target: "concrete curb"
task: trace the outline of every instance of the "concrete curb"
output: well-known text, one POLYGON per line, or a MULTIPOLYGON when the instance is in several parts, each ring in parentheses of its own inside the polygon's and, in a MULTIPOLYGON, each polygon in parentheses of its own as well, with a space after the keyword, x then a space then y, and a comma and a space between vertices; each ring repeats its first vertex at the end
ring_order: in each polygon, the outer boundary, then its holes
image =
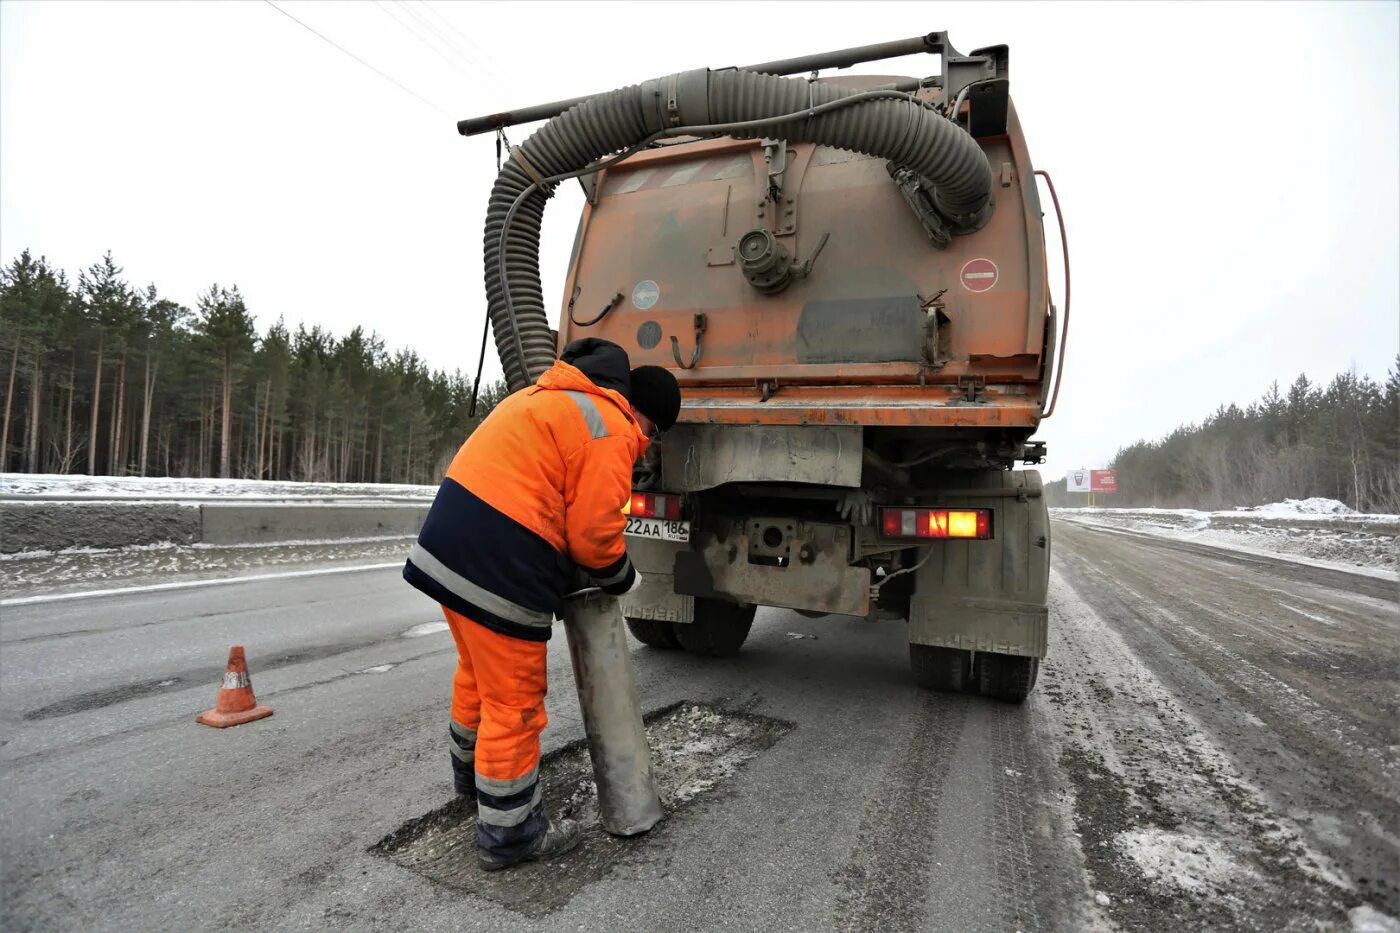
POLYGON ((237 544, 400 535, 417 535, 429 507, 429 502, 420 504, 405 504, 221 503, 201 504, 201 542, 208 544, 237 544))
POLYGON ((139 502, 70 500, 66 501, 0 501, 0 553, 7 554, 75 548, 105 548, 166 543, 232 545, 349 538, 416 535, 431 503, 297 502, 139 502))

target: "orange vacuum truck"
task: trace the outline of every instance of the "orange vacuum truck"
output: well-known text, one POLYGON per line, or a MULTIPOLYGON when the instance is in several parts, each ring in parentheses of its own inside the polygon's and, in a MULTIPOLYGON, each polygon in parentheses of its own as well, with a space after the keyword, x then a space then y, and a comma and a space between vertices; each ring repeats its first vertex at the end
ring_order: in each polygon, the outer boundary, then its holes
POLYGON ((635 364, 667 365, 683 387, 682 415, 636 467, 627 528, 628 549, 646 582, 622 601, 630 631, 645 644, 719 657, 739 651, 760 605, 807 614, 907 620, 913 676, 926 687, 1020 702, 1031 692, 1046 645, 1050 527, 1039 473, 1016 465, 1042 463, 1046 448, 1030 437, 1053 409, 1068 317, 1068 257, 1064 317, 1051 301, 1040 192, 1009 90, 1006 46, 957 53, 942 32, 911 39, 736 68, 691 70, 590 96, 460 121, 462 135, 495 132, 499 148, 505 126, 548 120, 524 142, 508 149, 488 205, 484 246, 489 320, 510 388, 528 386, 575 338, 600 337, 624 346, 635 364), (575 178, 586 193, 556 327, 551 325, 540 288, 538 247, 542 214, 555 186, 575 178), (821 71, 918 53, 938 55, 942 72, 931 77, 821 76, 821 71))

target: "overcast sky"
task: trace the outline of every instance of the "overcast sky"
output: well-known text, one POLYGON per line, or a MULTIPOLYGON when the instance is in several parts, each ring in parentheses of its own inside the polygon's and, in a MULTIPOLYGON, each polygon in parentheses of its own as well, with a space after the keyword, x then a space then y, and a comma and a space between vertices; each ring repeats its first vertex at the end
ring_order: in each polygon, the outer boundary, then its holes
MULTIPOLYGON (((1400 344, 1400 4, 843 4, 473 4, 415 0, 341 3, 277 0, 324 40, 265 2, 4 2, 0 2, 0 261, 27 247, 74 273, 110 249, 138 286, 150 282, 186 305, 211 282, 239 285, 262 325, 280 316, 345 332, 358 323, 446 368, 473 368, 484 316, 480 232, 495 165, 492 139, 458 137, 455 119, 598 91, 679 70, 776 59, 946 29, 959 49, 1009 44, 1012 88, 1035 164, 1052 172, 1067 214, 1074 265, 1073 319, 1060 410, 1040 432, 1052 451, 1046 478, 1106 462, 1120 445, 1201 418, 1223 401, 1245 402, 1302 371, 1320 380, 1351 367, 1382 379, 1400 344)), ((569 186, 551 204, 542 258, 547 296, 559 296, 581 197, 569 186)), ((932 74, 937 60, 927 57, 852 69, 873 73, 932 74)))

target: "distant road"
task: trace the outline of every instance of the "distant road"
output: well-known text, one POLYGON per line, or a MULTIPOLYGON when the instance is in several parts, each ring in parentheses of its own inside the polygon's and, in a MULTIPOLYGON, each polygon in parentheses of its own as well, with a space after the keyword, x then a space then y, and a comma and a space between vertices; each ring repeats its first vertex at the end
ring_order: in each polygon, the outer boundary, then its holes
MULTIPOLYGON (((790 721, 793 729, 677 818, 663 838, 634 842, 624 860, 557 909, 536 918, 442 887, 365 850, 451 797, 444 739, 454 650, 434 607, 404 585, 394 567, 0 608, 0 760, 5 770, 1 927, 302 928, 851 930, 1274 929, 1340 922, 1362 905, 1400 916, 1400 806, 1396 794, 1400 608, 1353 575, 1319 577, 1296 565, 1246 560, 1055 522, 1051 653, 1031 701, 1019 707, 919 691, 909 680, 904 625, 763 611, 740 658, 718 663, 639 647, 633 656, 645 709, 692 699, 790 721), (211 705, 229 644, 245 643, 259 699, 277 710, 272 719, 222 732, 194 725, 193 715, 211 705)), ((548 750, 582 737, 562 631, 551 643, 548 750)))

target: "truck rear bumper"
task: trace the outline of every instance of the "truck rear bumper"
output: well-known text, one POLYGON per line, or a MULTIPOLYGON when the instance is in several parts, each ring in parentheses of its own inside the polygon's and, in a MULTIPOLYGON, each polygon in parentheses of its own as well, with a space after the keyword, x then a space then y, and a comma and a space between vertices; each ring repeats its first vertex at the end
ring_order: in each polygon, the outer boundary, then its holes
POLYGON ((849 526, 782 519, 753 518, 734 523, 722 536, 702 531, 696 550, 679 552, 675 558, 675 592, 698 597, 724 598, 743 603, 858 616, 864 616, 869 610, 870 570, 848 566, 851 532, 849 526), (774 547, 765 546, 763 535, 772 526, 784 532, 782 543, 774 547))

